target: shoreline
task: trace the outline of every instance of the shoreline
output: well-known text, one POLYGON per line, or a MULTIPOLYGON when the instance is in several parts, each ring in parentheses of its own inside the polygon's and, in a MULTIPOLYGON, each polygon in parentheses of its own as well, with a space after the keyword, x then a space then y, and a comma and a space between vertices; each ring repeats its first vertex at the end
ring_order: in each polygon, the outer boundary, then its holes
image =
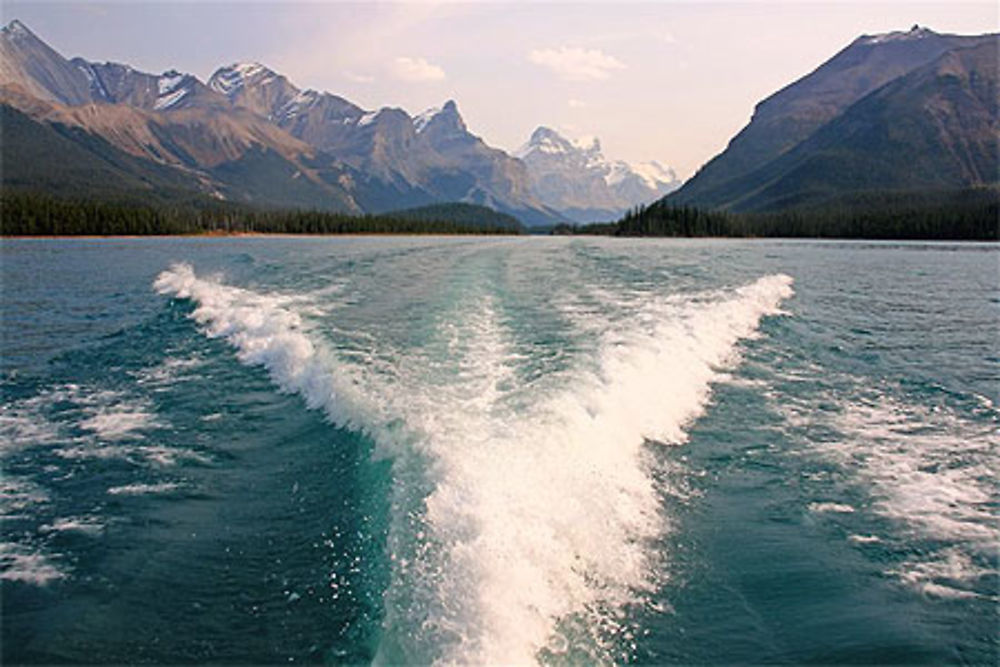
POLYGON ((637 240, 718 240, 805 242, 842 242, 895 243, 1000 244, 1000 240, 993 239, 945 238, 876 238, 854 237, 778 237, 756 236, 641 236, 525 234, 487 234, 407 233, 345 233, 341 234, 242 232, 214 233, 199 234, 125 235, 0 235, 0 242, 12 240, 124 240, 159 239, 226 239, 249 238, 274 239, 319 238, 383 238, 392 237, 425 238, 559 238, 637 240))
POLYGON ((474 233, 464 234, 430 233, 348 233, 338 234, 304 233, 233 232, 219 233, 213 232, 196 234, 100 235, 6 235, 0 234, 0 240, 29 239, 42 240, 46 239, 61 240, 79 239, 83 240, 118 239, 157 239, 188 238, 192 239, 205 238, 321 238, 356 237, 473 237, 477 238, 486 237, 507 238, 514 237, 545 236, 549 235, 515 234, 478 234, 474 233))

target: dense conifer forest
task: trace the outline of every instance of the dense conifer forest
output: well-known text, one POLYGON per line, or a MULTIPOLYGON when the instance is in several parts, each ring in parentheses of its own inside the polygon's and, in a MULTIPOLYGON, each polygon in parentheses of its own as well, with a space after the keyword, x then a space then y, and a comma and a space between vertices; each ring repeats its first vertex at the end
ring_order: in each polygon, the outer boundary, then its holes
POLYGON ((648 206, 635 208, 617 222, 578 226, 561 225, 553 233, 610 235, 614 236, 839 238, 922 240, 998 240, 1000 236, 1000 190, 993 188, 976 188, 957 191, 917 193, 909 192, 873 192, 825 202, 822 206, 806 207, 766 213, 736 213, 672 205, 662 200, 648 206))
MULTIPOLYGON (((357 216, 323 211, 254 208, 232 203, 196 200, 178 202, 141 204, 131 200, 68 199, 30 192, 6 191, 0 198, 0 231, 5 236, 233 234, 244 233, 317 234, 517 234, 525 231, 514 218, 477 206, 462 204, 438 205, 386 214, 357 216)), ((928 240, 1000 240, 1000 191, 992 187, 933 193, 875 193, 828 202, 824 206, 765 213, 736 213, 672 205, 663 201, 631 210, 619 221, 578 226, 558 225, 551 233, 632 237, 749 237, 893 239, 928 240)))
POLYGON ((174 204, 138 204, 133 201, 103 201, 84 199, 67 199, 29 192, 5 192, 0 199, 0 232, 6 236, 232 234, 245 233, 312 234, 517 234, 521 232, 516 220, 481 207, 462 205, 451 209, 446 205, 427 210, 421 209, 392 214, 355 216, 324 211, 265 209, 223 203, 197 201, 174 204))

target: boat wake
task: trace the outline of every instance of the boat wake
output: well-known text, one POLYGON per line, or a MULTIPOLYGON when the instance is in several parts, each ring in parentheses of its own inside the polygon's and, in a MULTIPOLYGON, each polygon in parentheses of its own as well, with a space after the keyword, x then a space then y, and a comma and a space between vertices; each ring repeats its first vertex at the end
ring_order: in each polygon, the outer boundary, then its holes
POLYGON ((387 662, 526 663, 541 659, 611 661, 632 638, 626 612, 662 583, 664 553, 653 545, 671 529, 660 500, 665 482, 656 473, 656 447, 684 443, 688 427, 708 406, 712 388, 739 359, 740 343, 757 335, 762 318, 780 313, 780 304, 793 294, 790 277, 774 274, 733 290, 653 297, 639 305, 628 329, 594 325, 595 312, 567 315, 581 330, 602 332, 593 353, 540 382, 520 383, 518 372, 529 360, 515 342, 500 296, 485 286, 452 303, 431 340, 406 350, 379 348, 368 365, 358 354, 342 355, 298 299, 230 286, 217 277, 199 277, 189 265, 177 265, 162 273, 154 284, 159 292, 194 303, 191 316, 208 336, 226 339, 243 363, 264 367, 280 390, 299 394, 309 408, 323 411, 333 425, 366 433, 393 463, 394 486, 387 552, 393 575, 385 600, 383 639, 377 660, 387 662))

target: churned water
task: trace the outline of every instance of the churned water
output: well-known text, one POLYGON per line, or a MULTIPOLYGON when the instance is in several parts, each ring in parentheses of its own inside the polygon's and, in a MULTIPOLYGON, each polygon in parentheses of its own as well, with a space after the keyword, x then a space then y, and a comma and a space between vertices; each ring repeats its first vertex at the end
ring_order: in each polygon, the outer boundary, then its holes
POLYGON ((998 583, 998 248, 976 245, 517 238, 249 238, 243 239, 9 240, 2 243, 2 409, 0 413, 2 662, 163 663, 217 662, 663 664, 804 663, 996 664, 998 583))

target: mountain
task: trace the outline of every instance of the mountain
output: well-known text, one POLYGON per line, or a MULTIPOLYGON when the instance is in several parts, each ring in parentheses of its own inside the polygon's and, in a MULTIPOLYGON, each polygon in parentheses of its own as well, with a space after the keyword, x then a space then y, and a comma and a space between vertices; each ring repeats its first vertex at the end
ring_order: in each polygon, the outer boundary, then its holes
POLYGON ((28 129, 31 123, 42 125, 20 133, 4 132, 4 186, 81 194, 114 190, 118 196, 133 198, 140 196, 179 197, 205 196, 267 206, 316 208, 346 212, 361 212, 361 208, 340 181, 345 171, 307 145, 253 114, 232 107, 226 98, 200 83, 195 77, 171 71, 158 76, 140 72, 126 65, 90 63, 78 58, 69 61, 46 45, 19 21, 13 21, 0 32, 0 104, 24 114, 17 126, 28 129), (95 184, 93 174, 108 173, 126 170, 130 175, 95 184), (13 155, 34 155, 32 165, 20 164, 13 155), (38 148, 29 147, 23 137, 30 135, 42 142, 38 148), (44 173, 60 174, 63 179, 55 183, 44 173), (166 179, 164 175, 171 170, 178 172, 166 179))
POLYGON ((997 181, 996 138, 997 35, 971 36, 941 35, 916 26, 909 31, 861 37, 810 74, 759 103, 749 124, 712 160, 667 201, 674 203, 745 210, 765 210, 806 204, 857 190, 961 187, 997 181))
POLYGON ((237 63, 218 69, 209 80, 208 87, 225 96, 236 107, 248 109, 319 150, 327 152, 367 177, 358 187, 357 197, 367 211, 382 212, 403 206, 452 201, 480 204, 517 216, 529 224, 550 222, 559 216, 544 207, 534 194, 525 167, 502 151, 490 147, 468 130, 453 100, 413 118, 397 107, 368 111, 336 95, 297 88, 283 76, 258 63, 237 63))
POLYGON ((141 201, 174 199, 201 190, 201 184, 195 175, 126 153, 103 139, 78 128, 58 123, 39 123, 9 105, 0 105, 0 152, 3 156, 3 190, 33 189, 70 197, 89 195, 106 199, 121 199, 141 201))
POLYGON ((125 64, 90 62, 78 57, 68 61, 15 19, 0 34, 0 103, 20 111, 34 122, 74 129, 132 156, 179 169, 192 177, 202 194, 260 204, 372 213, 452 201, 485 205, 535 225, 562 220, 556 212, 545 207, 535 195, 523 163, 486 144, 467 129, 453 101, 434 112, 414 119, 401 109, 385 108, 370 112, 336 95, 299 89, 285 77, 258 63, 238 63, 218 69, 206 84, 185 72, 143 73, 125 64))
POLYGON ((18 20, 14 20, 0 30, 0 83, 19 83, 26 93, 38 99, 72 105, 84 104, 93 100, 90 83, 82 72, 41 40, 18 20))
POLYGON ((672 170, 653 162, 633 166, 623 161, 609 161, 604 157, 599 140, 595 138, 573 142, 548 127, 538 127, 532 134, 528 142, 515 153, 525 164, 536 192, 543 203, 573 221, 582 223, 615 219, 634 206, 651 202, 678 188, 681 184, 672 170))

